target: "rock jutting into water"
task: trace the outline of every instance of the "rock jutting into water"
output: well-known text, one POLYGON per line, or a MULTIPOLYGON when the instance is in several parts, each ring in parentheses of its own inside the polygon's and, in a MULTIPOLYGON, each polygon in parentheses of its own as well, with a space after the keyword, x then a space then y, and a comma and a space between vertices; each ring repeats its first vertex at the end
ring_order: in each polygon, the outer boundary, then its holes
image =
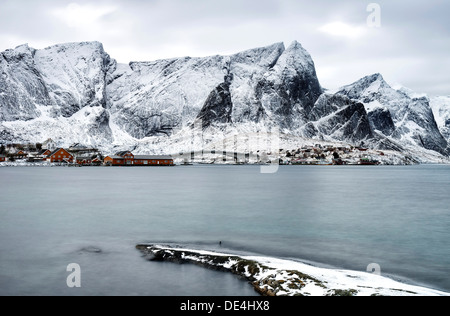
POLYGON ((248 281, 258 293, 264 296, 437 296, 446 296, 450 294, 425 288, 405 284, 377 275, 364 272, 337 270, 320 268, 294 261, 252 256, 242 256, 204 251, 154 245, 137 245, 136 247, 148 261, 163 261, 177 263, 192 263, 207 268, 220 271, 230 272, 248 281))

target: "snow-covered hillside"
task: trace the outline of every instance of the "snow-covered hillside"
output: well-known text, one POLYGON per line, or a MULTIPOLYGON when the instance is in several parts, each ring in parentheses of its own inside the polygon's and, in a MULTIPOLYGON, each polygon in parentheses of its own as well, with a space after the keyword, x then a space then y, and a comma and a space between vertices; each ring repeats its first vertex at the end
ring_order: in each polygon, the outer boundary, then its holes
MULTIPOLYGON (((447 155, 449 134, 447 127, 449 115, 447 99, 432 100, 439 125, 435 120, 427 97, 412 97, 404 92, 391 88, 380 75, 370 76, 343 88, 335 95, 324 93, 317 77, 313 59, 300 43, 294 42, 286 48, 283 42, 238 53, 230 56, 190 57, 124 64, 119 64, 105 52, 100 42, 62 44, 39 50, 23 45, 0 54, 0 142, 42 142, 50 137, 63 147, 76 142, 96 147, 107 153, 122 149, 131 149, 138 153, 172 153, 181 151, 200 150, 206 144, 220 150, 219 145, 239 137, 247 139, 243 146, 259 147, 261 135, 273 135, 273 131, 290 139, 298 138, 300 144, 305 138, 320 141, 335 141, 358 145, 362 143, 373 148, 426 152, 432 151, 447 155), (193 127, 198 119, 202 119, 201 142, 193 139, 193 127), (260 135, 253 140, 251 135, 260 135)), ((235 143, 232 149, 238 150, 235 143)))
POLYGON ((441 132, 444 137, 450 142, 450 95, 445 97, 437 97, 431 98, 430 102, 436 121, 441 132))
POLYGON ((378 132, 389 139, 408 148, 414 148, 421 147, 425 149, 435 151, 444 155, 448 155, 448 144, 446 139, 442 135, 435 120, 433 112, 430 105, 430 100, 425 96, 417 96, 411 95, 402 90, 396 90, 386 83, 381 74, 377 74, 363 78, 350 85, 343 87, 338 93, 359 101, 364 103, 373 130, 378 132))

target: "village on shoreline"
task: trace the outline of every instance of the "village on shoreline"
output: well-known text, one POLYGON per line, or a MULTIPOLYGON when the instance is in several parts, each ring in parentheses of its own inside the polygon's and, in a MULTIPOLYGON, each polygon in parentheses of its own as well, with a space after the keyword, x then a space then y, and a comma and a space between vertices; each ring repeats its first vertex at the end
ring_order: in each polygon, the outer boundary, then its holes
POLYGON ((410 165, 421 163, 410 156, 405 156, 398 152, 386 152, 348 145, 307 145, 291 150, 280 149, 278 153, 253 152, 245 153, 214 151, 201 151, 185 153, 180 153, 173 155, 135 155, 130 151, 120 151, 110 155, 106 155, 96 148, 91 148, 78 143, 65 148, 56 147, 58 146, 50 139, 40 144, 14 144, 0 145, 0 166, 17 166, 22 165, 39 166, 168 166, 202 164, 251 165, 262 165, 275 163, 281 165, 410 165))

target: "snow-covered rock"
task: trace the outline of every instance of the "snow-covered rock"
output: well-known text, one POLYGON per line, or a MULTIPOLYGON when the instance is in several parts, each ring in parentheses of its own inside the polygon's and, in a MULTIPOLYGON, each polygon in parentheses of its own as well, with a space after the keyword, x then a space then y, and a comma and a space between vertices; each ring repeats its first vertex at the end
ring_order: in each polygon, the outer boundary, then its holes
POLYGON ((402 90, 396 90, 386 83, 381 74, 376 74, 361 79, 353 84, 344 87, 337 93, 348 96, 350 98, 364 103, 369 115, 370 122, 374 130, 378 131, 385 136, 407 147, 421 147, 425 149, 434 151, 448 156, 447 145, 447 141, 442 135, 438 127, 432 110, 430 106, 430 100, 425 96, 414 96, 402 90))
POLYGON ((33 142, 41 142, 48 138, 53 138, 61 145, 76 141, 98 146, 111 141, 111 131, 109 125, 109 113, 106 102, 106 81, 108 77, 108 72, 115 68, 115 62, 105 52, 101 43, 95 42, 87 43, 73 43, 57 45, 43 50, 36 50, 24 45, 18 47, 14 50, 9 50, 1 54, 0 65, 2 72, 0 87, 0 120, 2 133, 8 136, 4 140, 8 141, 21 140, 33 142))
POLYGON ((351 100, 343 95, 334 95, 322 94, 309 113, 309 121, 303 128, 303 134, 308 137, 321 136, 321 137, 351 143, 355 143, 374 138, 374 136, 370 125, 368 116, 363 104, 359 102, 351 100))
POLYGON ((437 97, 431 98, 430 102, 436 121, 441 132, 444 137, 450 142, 450 95, 445 97, 437 97))
POLYGON ((115 67, 115 61, 110 59, 109 55, 105 53, 102 44, 97 42, 87 42, 83 43, 75 43, 58 45, 41 50, 37 50, 34 57, 36 69, 42 76, 50 98, 52 106, 52 116, 57 117, 61 116, 66 117, 71 116, 86 106, 94 107, 99 106, 106 108, 106 80, 107 72, 115 67))
POLYGON ((0 122, 7 121, 28 121, 37 118, 40 114, 36 105, 50 105, 50 100, 46 85, 39 71, 37 70, 35 62, 35 55, 36 51, 26 45, 22 45, 13 50, 8 50, 0 54, 0 68, 1 72, 0 79, 0 122))
POLYGON ((207 268, 232 273, 249 282, 261 296, 445 296, 449 296, 450 294, 433 289, 399 282, 383 276, 366 272, 334 269, 317 267, 310 264, 298 261, 257 256, 244 256, 201 250, 183 248, 178 246, 144 245, 135 246, 146 259, 152 262, 170 262, 182 264, 191 263, 207 268))
POLYGON ((311 57, 308 53, 298 42, 294 42, 279 58, 274 66, 267 71, 262 78, 259 78, 255 91, 258 109, 263 108, 266 118, 272 121, 282 129, 290 131, 296 130, 308 122, 308 116, 316 101, 323 92, 316 74, 314 63, 311 57))

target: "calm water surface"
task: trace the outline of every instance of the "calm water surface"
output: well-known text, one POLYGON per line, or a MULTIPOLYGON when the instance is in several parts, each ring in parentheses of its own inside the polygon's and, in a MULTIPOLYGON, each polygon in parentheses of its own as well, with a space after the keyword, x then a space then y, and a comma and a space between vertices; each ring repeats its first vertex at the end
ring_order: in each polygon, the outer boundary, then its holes
POLYGON ((312 261, 340 268, 364 271, 369 263, 379 263, 383 274, 450 292, 450 166, 378 167, 323 167, 281 166, 277 174, 261 174, 257 166, 190 166, 170 168, 31 168, 0 168, 0 295, 255 295, 251 287, 229 274, 206 270, 195 266, 146 262, 134 247, 137 243, 150 242, 171 243, 226 252, 249 253, 312 261), (77 262, 81 267, 82 286, 78 289, 68 289, 66 266, 77 262))

